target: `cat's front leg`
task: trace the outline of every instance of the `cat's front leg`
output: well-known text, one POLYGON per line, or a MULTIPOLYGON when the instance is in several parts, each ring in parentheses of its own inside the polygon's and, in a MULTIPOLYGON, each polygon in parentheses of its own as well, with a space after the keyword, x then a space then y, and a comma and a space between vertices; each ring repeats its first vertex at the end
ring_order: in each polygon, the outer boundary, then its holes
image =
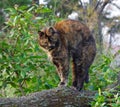
POLYGON ((68 80, 68 71, 69 73, 68 69, 65 69, 62 67, 57 71, 60 78, 60 83, 58 85, 59 87, 66 86, 67 86, 68 80))
POLYGON ((69 67, 69 61, 68 60, 63 58, 64 59, 58 60, 53 61, 57 68, 57 71, 60 78, 60 83, 57 85, 60 86, 58 87, 67 86, 68 81, 69 67))

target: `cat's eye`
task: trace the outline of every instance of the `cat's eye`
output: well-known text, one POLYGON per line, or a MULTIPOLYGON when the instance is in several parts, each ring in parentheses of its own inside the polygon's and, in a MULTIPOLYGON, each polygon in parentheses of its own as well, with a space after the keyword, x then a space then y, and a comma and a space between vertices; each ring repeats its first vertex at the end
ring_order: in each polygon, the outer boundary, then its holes
POLYGON ((44 34, 44 32, 40 31, 38 31, 39 36, 42 37, 44 34))
POLYGON ((55 37, 50 37, 49 40, 52 41, 56 41, 57 38, 55 37))
POLYGON ((49 41, 53 41, 54 40, 51 36, 49 39, 48 37, 49 41))

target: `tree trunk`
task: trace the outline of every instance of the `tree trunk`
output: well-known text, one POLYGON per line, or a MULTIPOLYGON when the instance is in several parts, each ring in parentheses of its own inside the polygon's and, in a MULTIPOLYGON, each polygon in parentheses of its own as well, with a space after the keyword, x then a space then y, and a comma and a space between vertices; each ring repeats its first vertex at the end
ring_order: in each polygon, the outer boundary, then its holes
POLYGON ((27 96, 23 96, 19 98, 0 98, 0 107, 90 107, 90 102, 93 101, 93 98, 95 94, 95 92, 85 91, 80 92, 72 88, 64 87, 62 88, 57 88, 43 91, 34 93, 27 96))

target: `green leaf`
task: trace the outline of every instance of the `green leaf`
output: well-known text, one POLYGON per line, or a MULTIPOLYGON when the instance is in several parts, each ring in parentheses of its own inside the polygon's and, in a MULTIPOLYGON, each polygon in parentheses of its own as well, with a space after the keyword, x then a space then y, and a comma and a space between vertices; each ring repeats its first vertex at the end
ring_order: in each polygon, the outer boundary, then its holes
POLYGON ((52 87, 49 83, 45 82, 45 88, 48 89, 52 88, 52 87))
POLYGON ((43 8, 38 10, 37 13, 39 11, 41 13, 51 13, 53 11, 51 9, 44 7, 43 8))
POLYGON ((28 12, 32 11, 35 7, 33 6, 26 11, 28 12))
POLYGON ((15 88, 18 86, 15 82, 10 82, 11 86, 15 88))
POLYGON ((109 68, 110 67, 107 66, 103 67, 103 72, 106 72, 109 68))
POLYGON ((17 23, 17 20, 18 16, 15 16, 13 21, 13 25, 14 27, 17 23))
POLYGON ((20 10, 25 10, 29 7, 27 6, 21 6, 17 8, 20 10))
POLYGON ((23 72, 22 70, 20 74, 22 78, 25 78, 26 76, 26 71, 24 70, 23 72))

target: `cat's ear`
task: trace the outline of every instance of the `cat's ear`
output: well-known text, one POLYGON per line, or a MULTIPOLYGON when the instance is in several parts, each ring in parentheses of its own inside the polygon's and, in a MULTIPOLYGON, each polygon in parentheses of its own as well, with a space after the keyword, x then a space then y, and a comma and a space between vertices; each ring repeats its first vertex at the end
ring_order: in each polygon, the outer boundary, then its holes
POLYGON ((40 31, 38 31, 38 33, 40 37, 44 35, 44 32, 40 31))
POLYGON ((48 36, 50 36, 54 34, 55 30, 55 28, 53 27, 49 27, 48 30, 48 36))

